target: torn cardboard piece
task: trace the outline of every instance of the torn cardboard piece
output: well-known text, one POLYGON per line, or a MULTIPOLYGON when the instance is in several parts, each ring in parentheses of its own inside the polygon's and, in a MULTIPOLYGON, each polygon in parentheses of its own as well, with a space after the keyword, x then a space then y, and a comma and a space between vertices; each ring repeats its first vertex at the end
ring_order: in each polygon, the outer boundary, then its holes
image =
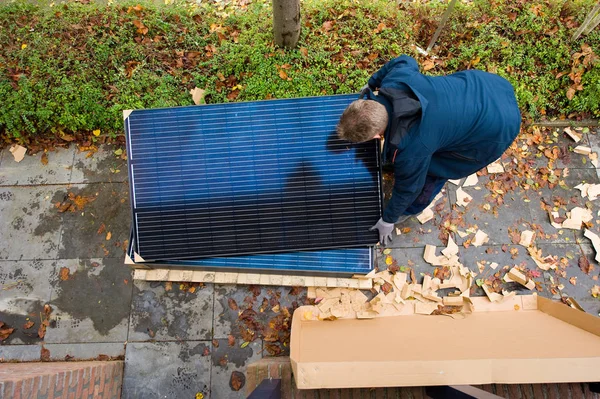
POLYGON ((590 147, 580 145, 576 147, 575 147, 573 151, 578 154, 589 156, 590 155, 592 151, 590 147))
POLYGON ((514 266, 507 274, 504 278, 506 282, 512 282, 510 281, 516 282, 527 288, 531 290, 535 288, 535 282, 527 277, 514 266))
POLYGON ((14 158, 14 159, 17 163, 22 161, 23 160, 27 150, 26 148, 16 144, 13 144, 9 149, 9 150, 12 154, 14 158))
POLYGON ((458 246, 454 241, 450 235, 448 238, 448 243, 446 248, 441 251, 443 255, 447 257, 449 260, 453 256, 458 254, 459 250, 458 246))
POLYGON ((532 244, 535 234, 535 232, 528 230, 524 230, 526 231, 521 232, 521 236, 519 244, 527 248, 528 247, 532 244))
POLYGON ((462 186, 463 187, 467 187, 474 186, 478 184, 478 177, 476 173, 475 173, 468 176, 462 186))
POLYGON ((456 191, 457 199, 457 205, 464 207, 466 207, 472 200, 472 196, 471 196, 464 191, 460 186, 456 191))
POLYGON ((481 230, 478 230, 475 236, 471 242, 473 246, 477 247, 481 246, 489 241, 489 238, 487 234, 481 230))
POLYGON ((487 172, 490 174, 504 173, 505 171, 503 166, 500 161, 501 160, 498 160, 487 166, 487 172))
POLYGON ((431 208, 427 208, 421 212, 422 213, 417 216, 418 221, 422 224, 423 224, 429 221, 434 218, 434 214, 432 209, 431 208))
POLYGON ((578 132, 572 130, 568 127, 567 127, 562 131, 565 133, 572 139, 577 143, 580 141, 581 141, 582 137, 578 132))
POLYGON ((574 229, 575 230, 580 230, 582 223, 586 223, 592 220, 593 216, 591 210, 587 209, 588 208, 575 207, 567 214, 568 218, 562 223, 562 228, 574 229))
POLYGON ((587 229, 586 229, 584 233, 584 236, 591 240, 593 246, 596 253, 595 260, 600 263, 600 237, 595 233, 587 229))

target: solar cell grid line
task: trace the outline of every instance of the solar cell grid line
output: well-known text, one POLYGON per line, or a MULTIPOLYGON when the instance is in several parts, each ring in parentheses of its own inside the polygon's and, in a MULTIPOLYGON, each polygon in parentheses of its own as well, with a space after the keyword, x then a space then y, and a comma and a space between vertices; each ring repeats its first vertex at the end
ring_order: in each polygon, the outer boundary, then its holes
POLYGON ((355 95, 334 96, 209 105, 132 111, 125 120, 136 250, 145 260, 173 260, 260 253, 271 253, 374 245, 377 241, 377 233, 367 231, 381 216, 380 168, 377 141, 351 145, 336 138, 335 129, 339 117, 347 105, 355 99, 355 95))
MULTIPOLYGON (((334 249, 327 250, 253 255, 243 255, 239 256, 166 261, 158 260, 150 264, 154 267, 174 267, 178 268, 223 271, 240 271, 240 269, 253 272, 262 271, 266 272, 317 273, 325 276, 355 274, 366 274, 373 269, 373 249, 368 247, 360 248, 334 249)), ((132 231, 129 244, 128 251, 130 258, 134 259, 135 238, 132 231)))

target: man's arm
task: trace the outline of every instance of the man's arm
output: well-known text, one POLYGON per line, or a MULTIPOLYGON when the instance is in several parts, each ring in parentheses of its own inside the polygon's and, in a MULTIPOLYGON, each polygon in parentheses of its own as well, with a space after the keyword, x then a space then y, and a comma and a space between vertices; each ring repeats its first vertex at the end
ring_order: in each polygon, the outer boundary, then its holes
POLYGON ((383 221, 390 223, 395 223, 399 217, 403 215, 405 211, 417 198, 421 192, 425 184, 427 173, 432 155, 428 154, 422 157, 401 158, 397 158, 394 164, 395 174, 395 178, 394 187, 391 198, 383 214, 383 221))
POLYGON ((418 72, 419 68, 417 63, 415 59, 411 57, 406 55, 402 55, 386 63, 381 69, 371 76, 368 82, 368 86, 373 90, 377 88, 381 87, 382 82, 388 73, 392 70, 396 68, 407 68, 416 70, 418 72))

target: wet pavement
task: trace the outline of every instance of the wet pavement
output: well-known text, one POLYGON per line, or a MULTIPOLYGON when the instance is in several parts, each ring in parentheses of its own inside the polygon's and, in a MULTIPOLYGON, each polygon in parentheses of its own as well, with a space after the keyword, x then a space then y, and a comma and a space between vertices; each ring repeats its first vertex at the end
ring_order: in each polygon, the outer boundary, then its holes
MULTIPOLYGON (((200 392, 207 398, 244 398, 245 370, 249 362, 265 357, 288 353, 289 317, 294 308, 306 302, 306 290, 292 288, 133 281, 130 268, 122 263, 130 229, 130 210, 125 161, 115 147, 105 146, 91 156, 75 147, 48 152, 46 165, 40 153, 16 163, 7 148, 0 153, 0 321, 16 330, 0 344, 0 360, 39 361, 42 347, 50 351, 50 360, 122 357, 126 362, 122 397, 165 397, 194 398, 200 392), (46 319, 47 328, 40 334, 40 327, 46 319)), ((422 225, 413 217, 399 227, 403 234, 395 237, 389 251, 378 250, 377 266, 386 269, 388 254, 396 267, 413 268, 417 277, 436 271, 422 259, 424 244, 436 245, 439 251, 450 235, 459 245, 461 262, 479 274, 475 279, 492 283, 516 264, 536 281, 538 294, 550 297, 572 296, 586 311, 598 316, 600 300, 590 295, 600 272, 590 241, 577 231, 551 227, 546 206, 563 214, 575 206, 589 207, 594 214, 589 229, 600 234, 597 202, 582 198, 575 186, 581 183, 600 183, 597 170, 585 156, 572 153, 573 141, 564 135, 542 130, 542 142, 531 132, 524 134, 502 160, 507 173, 493 175, 483 171, 476 186, 462 188, 474 199, 465 207, 456 205, 456 185, 448 183, 434 211, 434 219, 422 225), (544 256, 555 256, 560 268, 546 272, 537 268, 526 248, 514 241, 525 230, 536 231, 535 244, 544 256), (479 247, 472 246, 473 232, 461 238, 460 234, 479 229, 489 234, 489 242, 479 247)), ((600 152, 600 135, 592 129, 580 143, 600 152)), ((513 283, 503 287, 526 294, 530 291, 513 283)), ((472 295, 483 295, 482 289, 474 285, 472 295)))

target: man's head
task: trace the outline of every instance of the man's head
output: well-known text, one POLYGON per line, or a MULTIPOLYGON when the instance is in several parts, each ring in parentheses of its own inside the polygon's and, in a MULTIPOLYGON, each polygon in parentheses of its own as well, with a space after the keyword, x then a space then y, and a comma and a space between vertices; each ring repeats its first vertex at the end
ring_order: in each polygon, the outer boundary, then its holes
POLYGON ((373 100, 366 100, 360 99, 353 102, 346 108, 341 117, 337 127, 337 131, 339 138, 353 142, 364 142, 383 135, 387 126, 388 120, 388 115, 385 106, 373 100))

